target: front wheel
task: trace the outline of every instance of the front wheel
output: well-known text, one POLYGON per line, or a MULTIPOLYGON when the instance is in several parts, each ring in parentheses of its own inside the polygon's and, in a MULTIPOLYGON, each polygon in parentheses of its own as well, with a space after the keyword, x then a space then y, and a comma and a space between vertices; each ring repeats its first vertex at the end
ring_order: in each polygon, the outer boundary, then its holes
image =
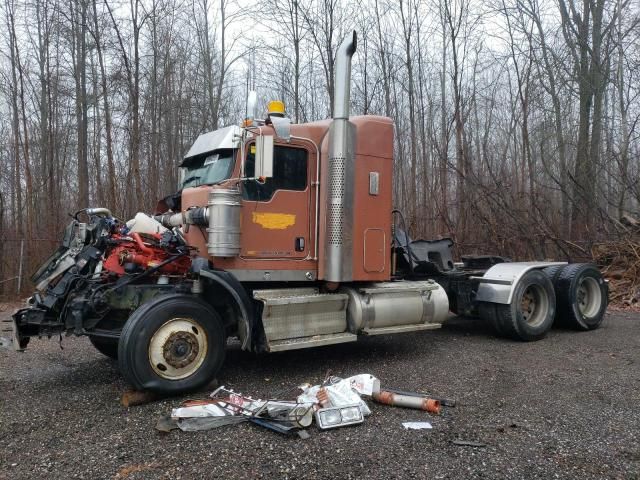
POLYGON ((147 390, 165 394, 174 394, 200 388, 213 380, 219 371, 224 360, 226 339, 224 326, 217 312, 201 299, 187 295, 175 294, 155 298, 138 308, 127 321, 123 329, 118 346, 118 360, 120 369, 126 380, 139 390, 147 390))
POLYGON ((112 359, 117 359, 118 355, 118 338, 111 338, 95 336, 89 336, 89 339, 94 348, 104 355, 112 359))

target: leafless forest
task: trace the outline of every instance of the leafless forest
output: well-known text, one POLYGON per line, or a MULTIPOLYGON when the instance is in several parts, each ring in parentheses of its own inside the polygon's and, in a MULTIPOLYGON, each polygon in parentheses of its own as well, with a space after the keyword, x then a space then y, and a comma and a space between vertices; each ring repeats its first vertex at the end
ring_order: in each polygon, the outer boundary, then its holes
MULTIPOLYGON (((285 100, 289 116, 299 123, 331 116, 333 60, 338 43, 353 28, 360 34, 353 75, 352 113, 386 115, 396 120, 396 205, 404 210, 413 236, 451 236, 468 252, 492 252, 528 258, 573 256, 597 241, 624 238, 640 207, 640 166, 640 6, 636 0, 274 0, 0 0, 0 281, 17 276, 20 245, 24 238, 25 277, 54 249, 70 212, 89 205, 110 207, 121 219, 154 206, 157 199, 176 190, 179 160, 199 133, 243 120, 247 88, 256 88, 263 106, 269 98, 285 100)), ((0 293, 16 292, 16 280, 0 282, 0 293)))

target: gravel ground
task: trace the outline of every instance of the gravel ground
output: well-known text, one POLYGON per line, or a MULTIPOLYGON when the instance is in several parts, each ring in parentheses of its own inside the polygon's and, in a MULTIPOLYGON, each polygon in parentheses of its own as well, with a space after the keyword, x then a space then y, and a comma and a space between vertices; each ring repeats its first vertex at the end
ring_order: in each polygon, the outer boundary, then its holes
MULTIPOLYGON (((184 398, 175 398, 126 409, 118 401, 126 387, 114 363, 96 352, 85 338, 65 338, 62 351, 56 340, 33 341, 24 354, 0 348, 0 479, 45 478, 129 479, 256 478, 544 478, 640 478, 640 317, 639 313, 611 312, 600 330, 583 334, 554 329, 544 341, 526 344, 496 339, 482 323, 454 317, 441 330, 386 337, 374 337, 361 342, 256 357, 232 348, 219 381, 236 390, 264 398, 301 382, 320 382, 327 370, 341 376, 372 372, 385 386, 424 391, 458 400, 457 408, 447 408, 441 416, 369 403, 373 412, 363 425, 325 432, 310 428, 310 440, 286 437, 247 423, 204 432, 156 432, 154 422, 184 398), (401 421, 431 421, 433 430, 404 431, 401 421), (481 442, 485 447, 458 446, 450 442, 457 439, 481 442)), ((191 397, 205 397, 205 391, 191 397)))

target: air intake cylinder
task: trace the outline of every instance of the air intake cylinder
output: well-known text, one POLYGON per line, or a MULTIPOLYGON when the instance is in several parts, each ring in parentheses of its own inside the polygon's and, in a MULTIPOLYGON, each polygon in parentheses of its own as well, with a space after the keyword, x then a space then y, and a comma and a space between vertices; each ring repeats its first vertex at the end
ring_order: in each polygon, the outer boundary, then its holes
POLYGON ((208 205, 209 218, 208 239, 207 247, 209 255, 216 257, 231 257, 239 255, 240 251, 240 232, 241 193, 236 189, 212 189, 209 194, 208 205))

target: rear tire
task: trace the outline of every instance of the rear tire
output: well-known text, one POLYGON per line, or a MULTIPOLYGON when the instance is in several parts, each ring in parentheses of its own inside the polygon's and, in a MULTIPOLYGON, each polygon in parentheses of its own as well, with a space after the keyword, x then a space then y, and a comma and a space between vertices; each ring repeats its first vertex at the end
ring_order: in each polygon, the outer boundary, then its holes
POLYGON ((496 311, 496 304, 488 302, 480 302, 478 305, 478 311, 480 318, 492 327, 497 336, 503 337, 506 336, 505 332, 500 323, 498 319, 498 315, 496 311))
POLYGON ((118 356, 118 338, 108 338, 104 337, 88 336, 91 343, 99 352, 108 357, 112 359, 117 360, 118 356))
POLYGON ((225 328, 217 312, 199 298, 187 295, 175 294, 155 298, 144 304, 135 311, 127 321, 122 331, 118 347, 118 359, 120 370, 126 379, 134 388, 165 394, 175 394, 200 388, 211 382, 215 378, 221 367, 224 360, 226 339, 225 328))
MULTIPOLYGON (((566 265, 557 265, 553 266, 547 267, 542 270, 550 279, 556 293, 556 314, 559 310, 557 289, 557 281, 560 274, 566 265)), ((554 321, 554 325, 562 327, 567 326, 563 323, 563 319, 557 315, 554 321)))
POLYGON ((495 304, 497 330, 514 339, 525 341, 534 341, 544 338, 552 325, 555 317, 556 301, 553 284, 547 275, 539 270, 528 271, 521 279, 516 287, 510 304, 495 304))
POLYGON ((554 286, 555 287, 557 280, 558 277, 560 273, 565 267, 567 265, 557 265, 553 266, 547 267, 542 270, 549 278, 554 286))
POLYGON ((583 331, 597 329, 603 322, 608 302, 608 290, 602 274, 594 264, 570 264, 563 268, 556 282, 558 313, 559 319, 568 327, 583 331))

